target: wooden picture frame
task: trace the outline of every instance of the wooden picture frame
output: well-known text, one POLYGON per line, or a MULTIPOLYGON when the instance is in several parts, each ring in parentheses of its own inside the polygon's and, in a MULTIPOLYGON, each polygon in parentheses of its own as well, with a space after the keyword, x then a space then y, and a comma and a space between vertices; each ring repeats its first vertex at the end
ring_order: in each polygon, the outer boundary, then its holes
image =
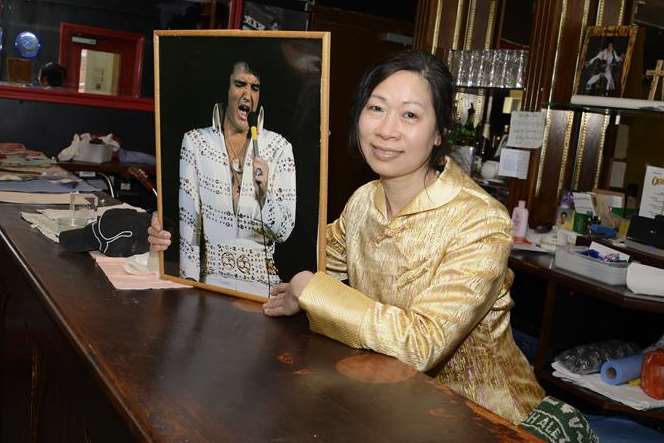
POLYGON ((624 92, 638 30, 638 26, 619 26, 589 26, 586 31, 584 42, 577 65, 574 87, 574 95, 585 95, 621 97, 624 92))
POLYGON ((329 71, 330 35, 324 32, 300 32, 223 30, 165 31, 154 32, 155 86, 155 119, 159 216, 163 226, 172 234, 172 245, 161 255, 160 270, 162 277, 238 297, 264 302, 271 288, 280 281, 287 282, 299 270, 320 271, 325 270, 329 71), (250 107, 259 115, 257 146, 246 136, 250 107), (262 188, 257 184, 266 164, 267 187, 262 188), (266 162, 255 161, 256 155, 266 162))

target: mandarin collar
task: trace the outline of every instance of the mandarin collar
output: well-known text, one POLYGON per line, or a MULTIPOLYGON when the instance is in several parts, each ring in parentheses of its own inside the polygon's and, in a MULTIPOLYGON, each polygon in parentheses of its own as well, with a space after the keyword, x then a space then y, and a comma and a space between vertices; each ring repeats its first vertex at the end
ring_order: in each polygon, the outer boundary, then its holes
MULTIPOLYGON (((465 174, 461 168, 449 156, 445 156, 446 161, 444 169, 433 183, 424 189, 393 218, 395 219, 400 217, 430 210, 440 207, 446 204, 458 195, 462 188, 465 178, 465 174)), ((378 181, 377 187, 374 193, 374 207, 388 220, 387 214, 386 201, 382 182, 378 181)))

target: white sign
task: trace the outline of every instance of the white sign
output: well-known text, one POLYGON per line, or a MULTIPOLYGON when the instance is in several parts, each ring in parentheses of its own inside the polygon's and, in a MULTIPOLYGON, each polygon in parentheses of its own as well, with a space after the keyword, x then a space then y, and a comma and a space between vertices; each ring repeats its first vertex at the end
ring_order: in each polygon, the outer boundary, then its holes
POLYGON ((592 196, 590 193, 574 192, 572 193, 574 204, 574 208, 576 213, 582 214, 586 214, 590 213, 594 216, 596 213, 593 202, 592 196))
POLYGON ((626 162, 613 160, 611 164, 610 178, 609 187, 618 188, 623 188, 624 184, 624 180, 626 169, 626 162))
POLYGON ((509 135, 507 145, 513 147, 532 149, 536 149, 542 146, 543 142, 545 121, 545 115, 541 112, 529 112, 517 111, 511 113, 511 119, 509 135))
POLYGON ((646 171, 640 207, 639 216, 653 218, 657 215, 664 215, 664 168, 651 166, 647 166, 646 171))
POLYGON ((528 172, 530 155, 530 151, 506 148, 501 149, 499 169, 498 175, 502 176, 515 177, 521 179, 526 179, 528 172))

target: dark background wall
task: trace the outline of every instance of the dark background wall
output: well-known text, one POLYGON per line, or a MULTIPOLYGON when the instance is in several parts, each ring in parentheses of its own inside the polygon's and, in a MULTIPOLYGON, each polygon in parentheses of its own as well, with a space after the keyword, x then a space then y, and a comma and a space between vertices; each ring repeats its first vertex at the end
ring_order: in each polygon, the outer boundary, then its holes
POLYGON ((63 0, 41 1, 4 0, 4 8, 0 22, 4 32, 3 44, 4 48, 0 56, 2 67, 0 79, 6 80, 6 57, 19 57, 14 47, 14 42, 17 35, 25 31, 33 32, 41 41, 41 49, 33 64, 33 78, 36 78, 39 67, 45 63, 58 61, 59 31, 61 22, 65 22, 142 33, 145 37, 143 82, 143 96, 152 96, 152 31, 159 23, 158 2, 143 0, 124 1, 120 0, 63 0))
MULTIPOLYGON (((154 88, 153 77, 153 52, 152 29, 191 28, 200 27, 201 3, 182 0, 165 0, 161 1, 141 0, 52 0, 46 1, 0 0, 0 26, 3 30, 2 49, 0 53, 0 80, 7 81, 6 58, 19 56, 13 45, 16 37, 22 31, 35 32, 41 43, 40 53, 33 62, 33 79, 37 79, 39 67, 45 63, 58 61, 59 32, 61 22, 66 22, 140 33, 145 36, 142 84, 142 97, 152 97, 154 88)), ((129 111, 83 106, 12 100, 0 98, 0 142, 20 142, 33 149, 41 150, 50 155, 55 155, 70 143, 74 134, 87 132, 114 133, 119 137, 124 148, 154 154, 154 116, 151 112, 129 111)))
POLYGON ((150 112, 143 112, 50 103, 13 100, 0 98, 0 142, 20 142, 32 149, 40 150, 51 156, 55 155, 70 144, 75 133, 93 132, 102 134, 113 133, 119 137, 122 147, 126 149, 154 154, 154 114, 150 112))

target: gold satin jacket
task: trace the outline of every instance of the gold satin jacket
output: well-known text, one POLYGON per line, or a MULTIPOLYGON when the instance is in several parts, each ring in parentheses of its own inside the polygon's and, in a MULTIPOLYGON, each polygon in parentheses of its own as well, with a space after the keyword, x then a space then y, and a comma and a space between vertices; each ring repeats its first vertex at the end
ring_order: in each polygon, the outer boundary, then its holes
POLYGON ((304 289, 299 303, 307 313, 312 330, 353 347, 369 349, 394 357, 428 373, 463 396, 516 423, 522 421, 544 396, 526 359, 512 340, 509 312, 513 304, 509 291, 514 275, 506 266, 511 246, 511 221, 504 207, 483 190, 448 158, 445 169, 434 183, 425 189, 392 220, 388 220, 384 191, 379 180, 360 187, 349 200, 340 218, 327 227, 327 274, 318 272, 304 289), (348 278, 350 287, 338 281, 348 278))

